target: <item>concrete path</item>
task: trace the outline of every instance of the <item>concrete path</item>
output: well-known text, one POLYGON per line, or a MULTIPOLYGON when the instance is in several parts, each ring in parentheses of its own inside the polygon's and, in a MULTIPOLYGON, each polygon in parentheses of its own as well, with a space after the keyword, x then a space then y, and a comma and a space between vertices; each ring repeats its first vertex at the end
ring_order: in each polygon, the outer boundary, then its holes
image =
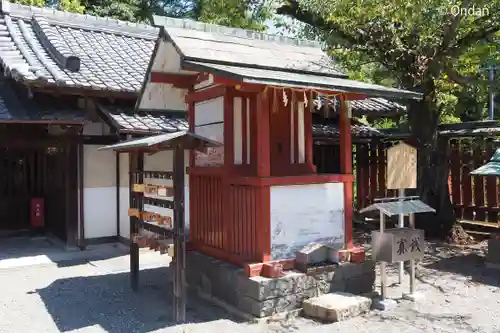
POLYGON ((63 245, 56 240, 46 237, 20 237, 18 238, 8 238, 0 240, 0 269, 17 268, 41 265, 66 265, 78 262, 83 263, 90 260, 97 259, 106 259, 124 255, 128 253, 128 248, 121 244, 108 244, 89 246, 84 252, 77 248, 66 250, 63 245))

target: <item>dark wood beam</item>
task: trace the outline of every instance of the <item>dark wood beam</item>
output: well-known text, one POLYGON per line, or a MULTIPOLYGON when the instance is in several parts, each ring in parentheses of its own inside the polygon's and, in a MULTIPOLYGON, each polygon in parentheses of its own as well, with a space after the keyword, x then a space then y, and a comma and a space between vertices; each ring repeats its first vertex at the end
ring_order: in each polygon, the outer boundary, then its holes
POLYGON ((48 94, 59 95, 70 95, 90 97, 107 98, 107 99, 111 98, 122 99, 135 100, 138 98, 139 92, 125 92, 106 90, 108 89, 98 90, 86 88, 68 87, 44 86, 29 86, 35 92, 39 92, 48 94))

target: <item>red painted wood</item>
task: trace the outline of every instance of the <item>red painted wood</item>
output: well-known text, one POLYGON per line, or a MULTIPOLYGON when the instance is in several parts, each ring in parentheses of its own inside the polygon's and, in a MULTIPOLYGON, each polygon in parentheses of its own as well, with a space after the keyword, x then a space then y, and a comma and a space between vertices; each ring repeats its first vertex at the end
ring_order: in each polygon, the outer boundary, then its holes
POLYGON ((450 165, 451 193, 451 200, 455 207, 455 214, 456 218, 461 219, 463 218, 462 198, 461 187, 461 162, 459 140, 450 140, 450 165))
POLYGON ((152 71, 150 74, 149 81, 152 83, 156 83, 169 84, 177 88, 190 89, 196 81, 197 75, 189 74, 188 75, 182 74, 167 73, 157 72, 152 71))
POLYGON ((363 208, 368 206, 371 202, 370 197, 370 165, 368 145, 364 144, 362 152, 363 150, 364 155, 362 159, 363 161, 362 167, 363 181, 363 191, 364 195, 363 200, 363 208))
POLYGON ((472 194, 472 186, 470 172, 472 171, 469 165, 472 161, 472 155, 470 147, 463 147, 462 154, 462 158, 461 165, 463 165, 461 175, 461 181, 462 202, 464 210, 463 214, 463 218, 469 220, 473 219, 472 194))
POLYGON ((378 144, 377 147, 377 152, 378 162, 377 160, 378 168, 378 196, 382 198, 387 196, 386 187, 386 153, 385 146, 382 144, 378 144))
MULTIPOLYGON (((353 174, 352 159, 352 147, 351 126, 351 122, 348 116, 345 106, 345 98, 341 95, 341 110, 339 119, 340 145, 341 153, 340 151, 341 173, 351 175, 353 174)), ((353 248, 353 232, 352 228, 353 220, 353 208, 352 203, 353 195, 352 181, 344 183, 344 207, 345 229, 345 242, 347 249, 353 248)))
MULTIPOLYGON (((487 215, 488 222, 498 223, 498 211, 493 210, 498 208, 498 178, 493 176, 488 176, 490 177, 486 177, 486 201, 487 199, 486 205, 488 210, 487 215)), ((494 155, 495 149, 493 142, 488 142, 486 152, 484 158, 489 159, 494 155)))
POLYGON ((257 115, 257 108, 260 101, 257 97, 257 94, 250 99, 250 118, 249 116, 250 124, 250 166, 250 173, 253 177, 257 175, 257 155, 258 131, 257 124, 258 126, 257 118, 256 113, 257 115))
MULTIPOLYGON (((485 203, 485 199, 484 194, 485 196, 484 177, 482 176, 473 176, 474 190, 474 201, 476 216, 475 214, 475 219, 481 221, 486 221, 486 214, 484 205, 485 203)), ((483 146, 474 146, 473 158, 474 160, 474 169, 479 167, 483 165, 485 161, 483 155, 483 146)))
POLYGON ((234 115, 233 104, 234 94, 232 88, 227 88, 225 97, 224 98, 224 164, 226 169, 230 169, 230 167, 234 165, 234 115))
POLYGON ((271 175, 270 164, 270 119, 269 96, 269 92, 265 92, 257 94, 257 107, 254 118, 257 125, 255 129, 256 158, 255 160, 256 166, 256 174, 261 177, 267 177, 271 175))
POLYGON ((248 164, 249 162, 247 156, 248 158, 248 152, 247 147, 248 149, 247 124, 247 112, 249 112, 249 110, 247 110, 247 101, 250 100, 246 97, 243 97, 242 100, 241 122, 242 128, 241 127, 242 141, 241 139, 242 145, 242 164, 248 164))
POLYGON ((316 172, 316 168, 313 162, 313 151, 312 128, 312 113, 314 105, 313 104, 313 92, 310 92, 308 98, 309 98, 308 105, 304 113, 304 124, 305 146, 305 159, 306 163, 312 172, 316 172))
POLYGON ((305 174, 307 175, 278 177, 228 177, 224 180, 232 184, 255 186, 275 186, 294 185, 315 184, 319 184, 332 182, 353 182, 355 176, 351 174, 305 174))
POLYGON ((294 138, 292 147, 289 149, 292 149, 294 153, 293 156, 294 156, 293 163, 298 165, 299 161, 299 144, 298 146, 299 140, 298 136, 299 138, 298 124, 299 120, 298 113, 298 99, 296 95, 294 93, 292 101, 294 104, 294 111, 292 115, 293 119, 293 126, 291 126, 291 122, 289 120, 288 125, 292 132, 293 130, 293 138, 294 138))
MULTIPOLYGON (((276 176, 287 175, 290 171, 290 124, 291 101, 285 106, 282 99, 282 92, 272 88, 269 92, 270 122, 270 152, 272 157, 270 161, 271 165, 271 175, 276 176)), ((291 98, 291 92, 286 89, 287 98, 291 98)))
POLYGON ((370 181, 369 179, 370 187, 369 185, 370 191, 369 196, 370 200, 369 204, 373 203, 373 199, 377 198, 378 192, 378 174, 377 147, 376 143, 370 143, 369 148, 369 169, 370 169, 369 173, 370 181))
POLYGON ((193 103, 213 99, 218 97, 223 96, 226 94, 227 87, 223 86, 214 86, 203 90, 195 91, 191 91, 186 94, 185 99, 186 103, 193 103))
POLYGON ((356 153, 355 158, 356 156, 356 206, 358 210, 359 210, 365 207, 365 202, 366 198, 365 190, 367 186, 366 178, 364 178, 365 174, 363 172, 364 168, 366 168, 365 163, 366 154, 364 145, 358 144, 356 147, 356 153))

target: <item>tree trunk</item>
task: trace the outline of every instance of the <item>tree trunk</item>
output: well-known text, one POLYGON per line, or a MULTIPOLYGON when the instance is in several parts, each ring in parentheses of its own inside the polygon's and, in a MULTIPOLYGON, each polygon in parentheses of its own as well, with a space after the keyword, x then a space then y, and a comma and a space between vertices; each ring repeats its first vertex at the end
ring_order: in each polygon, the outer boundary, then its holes
POLYGON ((418 156, 417 193, 423 201, 435 209, 437 213, 427 214, 419 214, 416 219, 417 226, 425 231, 426 236, 443 238, 449 236, 456 222, 454 211, 450 198, 448 183, 449 169, 448 140, 438 136, 439 112, 437 107, 435 83, 433 79, 427 79, 421 87, 424 97, 422 101, 412 101, 409 106, 408 117, 411 133, 411 143, 415 145, 418 150, 418 156))

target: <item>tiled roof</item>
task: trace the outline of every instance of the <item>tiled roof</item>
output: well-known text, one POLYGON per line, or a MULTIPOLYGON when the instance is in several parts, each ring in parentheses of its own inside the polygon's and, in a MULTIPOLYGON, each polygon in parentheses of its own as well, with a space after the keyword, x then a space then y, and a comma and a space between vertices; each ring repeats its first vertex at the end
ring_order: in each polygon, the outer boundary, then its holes
POLYGON ((13 88, 10 82, 4 78, 0 78, 0 122, 10 122, 39 121, 53 122, 82 123, 86 121, 86 116, 84 111, 75 107, 65 106, 68 104, 51 100, 37 101, 20 96, 13 88))
POLYGON ((139 111, 134 111, 132 107, 128 108, 122 108, 110 105, 104 105, 98 104, 99 108, 106 117, 113 122, 118 129, 123 132, 149 132, 154 133, 167 132, 169 133, 188 130, 188 123, 184 112, 174 111, 153 111, 149 112, 139 111))
MULTIPOLYGON (((313 127, 312 131, 313 137, 334 138, 340 136, 340 133, 338 124, 320 123, 313 123, 313 127)), ((351 133, 353 137, 368 138, 382 137, 385 135, 376 129, 369 126, 358 124, 351 124, 351 133)))
MULTIPOLYGON (((452 137, 470 137, 481 136, 485 137, 500 136, 500 122, 495 120, 489 120, 487 121, 475 121, 451 124, 440 124, 438 127, 439 134, 443 136, 452 137)), ((410 133, 406 129, 394 128, 380 130, 385 136, 393 138, 405 138, 410 137, 410 133)))
POLYGON ((58 11, 46 8, 24 6, 3 1, 0 16, 0 61, 5 73, 20 81, 33 84, 54 85, 112 91, 135 92, 140 90, 159 30, 151 26, 58 11))
POLYGON ((352 108, 352 112, 354 116, 372 115, 396 114, 405 113, 407 109, 407 106, 382 98, 369 98, 362 100, 357 100, 351 101, 352 108))
MULTIPOLYGON (((376 97, 371 98, 367 98, 362 100, 355 100, 351 101, 352 114, 354 117, 373 116, 390 116, 402 114, 406 113, 407 107, 404 105, 384 98, 376 97)), ((340 104, 338 99, 335 97, 330 100, 329 107, 335 112, 339 112, 339 108, 340 104)), ((323 105, 323 100, 316 100, 316 106, 320 109, 323 105)))
MULTIPOLYGON (((188 123, 184 112, 174 111, 134 111, 132 107, 118 107, 114 105, 106 105, 98 104, 99 108, 106 117, 114 123, 117 128, 123 132, 149 132, 154 133, 183 131, 188 130, 188 123)), ((334 119, 325 119, 316 114, 313 114, 313 127, 312 129, 313 137, 332 138, 339 137, 340 133, 337 121, 334 119)), ((371 127, 353 122, 351 129, 353 137, 361 137, 368 138, 385 136, 379 131, 371 127)))

